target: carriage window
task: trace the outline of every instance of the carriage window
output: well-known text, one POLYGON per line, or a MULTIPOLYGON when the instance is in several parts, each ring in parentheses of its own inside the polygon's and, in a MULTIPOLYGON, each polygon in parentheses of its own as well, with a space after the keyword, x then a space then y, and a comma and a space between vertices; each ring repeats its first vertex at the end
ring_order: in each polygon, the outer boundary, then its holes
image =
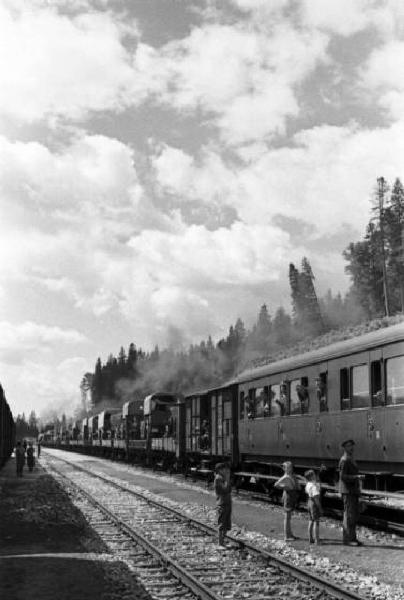
POLYGON ((389 358, 386 362, 386 381, 387 393, 386 404, 391 405, 404 404, 404 356, 389 358))
POLYGON ((370 405, 369 382, 369 371, 367 365, 362 365, 351 368, 352 394, 352 399, 351 408, 354 409, 366 407, 370 405))
POLYGON ((247 416, 250 420, 251 419, 255 418, 256 414, 255 405, 256 390, 253 388, 248 390, 248 395, 246 398, 246 404, 247 416))
POLYGON ((240 420, 243 420, 245 415, 245 409, 244 411, 245 403, 245 393, 244 391, 240 391, 239 402, 239 406, 240 420))
POLYGON ((290 383, 290 414, 301 414, 301 406, 300 401, 297 390, 299 385, 300 385, 300 379, 295 379, 297 380, 292 380, 290 383))
POLYGON ((308 382, 308 377, 302 377, 302 378, 294 380, 290 382, 290 414, 302 414, 308 412, 309 405, 308 382))
POLYGON ((349 388, 349 371, 346 367, 340 370, 340 390, 341 410, 345 410, 350 409, 351 406, 349 388))
POLYGON ((327 385, 327 372, 323 372, 319 374, 319 377, 315 380, 317 400, 319 404, 319 408, 320 412, 328 412, 327 385))
POLYGON ((371 364, 371 386, 372 402, 372 406, 380 406, 384 405, 384 401, 382 387, 382 374, 381 361, 373 361, 371 364))
POLYGON ((269 416, 268 390, 268 387, 264 387, 255 389, 255 416, 260 417, 269 416))
POLYGON ((270 416, 280 416, 285 414, 285 408, 283 402, 281 398, 280 384, 276 384, 269 387, 270 405, 270 416))

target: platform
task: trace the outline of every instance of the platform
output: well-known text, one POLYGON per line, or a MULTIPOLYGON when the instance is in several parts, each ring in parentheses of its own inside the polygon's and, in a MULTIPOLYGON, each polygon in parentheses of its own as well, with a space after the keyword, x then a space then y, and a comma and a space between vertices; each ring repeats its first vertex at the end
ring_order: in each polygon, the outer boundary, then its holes
POLYGON ((94 535, 81 515, 51 477, 45 473, 39 461, 31 474, 25 465, 22 479, 16 476, 15 459, 11 458, 0 471, 0 600, 87 600, 116 598, 117 590, 122 590, 122 596, 130 592, 132 599, 148 600, 149 596, 144 590, 139 594, 130 589, 128 582, 135 579, 124 564, 108 553, 102 541, 94 535))

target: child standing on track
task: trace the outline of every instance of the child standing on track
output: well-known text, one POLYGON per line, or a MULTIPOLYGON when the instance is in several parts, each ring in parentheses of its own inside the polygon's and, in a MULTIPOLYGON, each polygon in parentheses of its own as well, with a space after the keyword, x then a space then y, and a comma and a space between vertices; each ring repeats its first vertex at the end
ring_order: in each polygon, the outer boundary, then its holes
POLYGON ((321 493, 320 484, 317 479, 316 474, 313 469, 305 472, 305 477, 307 481, 305 488, 306 493, 308 497, 308 501, 309 523, 308 528, 309 544, 316 543, 317 545, 321 544, 319 533, 320 518, 322 513, 321 500, 320 492, 321 493))
POLYGON ((283 463, 284 475, 278 480, 274 484, 275 487, 283 490, 282 498, 284 510, 284 537, 285 541, 292 541, 298 539, 292 534, 291 525, 291 518, 293 510, 295 509, 298 503, 300 486, 297 478, 293 472, 293 465, 291 461, 287 461, 283 463))
POLYGON ((218 519, 218 529, 219 537, 218 542, 220 546, 225 546, 224 539, 226 534, 231 528, 231 516, 232 506, 231 493, 230 470, 229 466, 225 463, 218 463, 215 467, 215 472, 214 487, 216 495, 216 500, 218 519))

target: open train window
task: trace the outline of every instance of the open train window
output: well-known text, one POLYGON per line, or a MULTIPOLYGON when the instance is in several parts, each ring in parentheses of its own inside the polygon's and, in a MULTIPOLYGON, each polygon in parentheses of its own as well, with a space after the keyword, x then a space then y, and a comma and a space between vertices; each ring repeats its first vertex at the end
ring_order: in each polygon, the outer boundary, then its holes
POLYGON ((315 381, 316 393, 317 399, 319 406, 319 412, 328 412, 328 401, 327 378, 327 372, 321 372, 315 381))
POLYGON ((340 392, 341 410, 346 410, 351 408, 350 394, 349 377, 349 372, 348 368, 340 369, 340 392))
POLYGON ((382 388, 382 364, 380 360, 371 362, 371 388, 372 406, 380 406, 384 405, 384 400, 382 388))
POLYGON ((285 414, 285 404, 283 398, 283 394, 281 394, 281 384, 274 384, 269 386, 270 408, 270 416, 272 417, 281 416, 285 414))
POLYGON ((265 387, 257 388, 255 392, 255 417, 262 417, 269 416, 269 407, 268 388, 266 385, 265 387))
POLYGON ((248 390, 248 395, 246 398, 246 407, 247 415, 248 419, 252 419, 255 418, 256 414, 255 406, 256 388, 252 388, 248 390))
POLYGON ((239 410, 240 420, 243 420, 245 415, 245 409, 244 411, 245 405, 245 393, 244 391, 240 391, 239 400, 239 410))
POLYGON ((307 413, 309 408, 308 380, 307 376, 297 379, 290 381, 290 414, 300 414, 307 413))
POLYGON ((353 409, 369 407, 370 403, 369 378, 369 372, 368 365, 359 365, 351 368, 351 408, 353 409))
POLYGON ((404 356, 401 356, 392 358, 386 360, 386 390, 387 388, 386 404, 391 405, 404 404, 404 356))

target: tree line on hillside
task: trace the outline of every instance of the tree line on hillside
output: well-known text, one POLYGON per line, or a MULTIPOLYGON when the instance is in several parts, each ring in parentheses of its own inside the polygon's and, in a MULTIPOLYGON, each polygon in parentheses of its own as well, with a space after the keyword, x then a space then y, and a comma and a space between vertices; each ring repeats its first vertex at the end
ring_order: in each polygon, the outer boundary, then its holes
POLYGON ((367 318, 371 319, 384 314, 388 316, 404 311, 404 188, 401 182, 397 177, 391 189, 383 177, 379 177, 374 193, 372 210, 373 215, 369 222, 363 239, 357 242, 351 242, 344 252, 344 256, 348 263, 346 270, 350 275, 356 297, 367 318))
POLYGON ((32 410, 29 415, 28 420, 25 415, 26 413, 18 414, 15 420, 16 430, 16 439, 22 439, 32 437, 36 438, 38 436, 39 424, 38 419, 34 410, 32 410))
POLYGON ((97 358, 94 372, 85 375, 81 384, 82 393, 90 392, 93 406, 99 410, 100 404, 120 406, 129 399, 140 398, 154 390, 185 393, 191 390, 201 390, 224 382, 248 364, 257 364, 299 344, 300 350, 306 339, 308 348, 312 339, 343 327, 357 325, 367 320, 404 311, 403 254, 404 189, 398 178, 389 197, 387 183, 380 177, 376 193, 377 209, 366 230, 364 240, 350 243, 343 254, 348 264, 346 270, 352 280, 351 288, 345 296, 328 291, 324 297, 318 298, 314 283, 315 279, 309 260, 303 257, 300 270, 292 263, 289 268, 292 314, 288 314, 282 306, 272 312, 266 304, 262 304, 253 327, 249 331, 240 317, 230 326, 227 336, 214 343, 211 337, 182 351, 155 348, 152 352, 146 352, 131 342, 127 351, 122 346, 117 356, 110 354, 105 364, 97 358))

